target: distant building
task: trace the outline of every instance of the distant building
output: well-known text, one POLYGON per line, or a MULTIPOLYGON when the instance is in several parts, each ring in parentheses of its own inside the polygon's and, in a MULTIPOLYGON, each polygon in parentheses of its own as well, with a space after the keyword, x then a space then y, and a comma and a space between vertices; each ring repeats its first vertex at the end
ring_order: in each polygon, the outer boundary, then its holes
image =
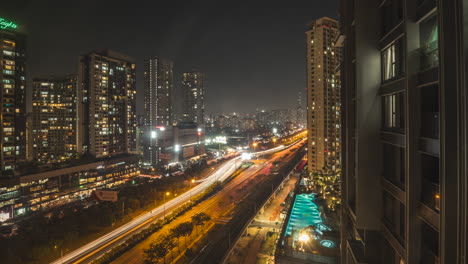
POLYGON ((35 78, 33 81, 33 110, 32 117, 33 121, 32 125, 33 145, 32 152, 33 159, 41 163, 55 163, 67 161, 71 158, 76 158, 77 152, 77 75, 69 75, 71 76, 35 78))
POLYGON ((305 124, 307 121, 305 117, 305 110, 303 104, 303 99, 301 91, 300 93, 299 91, 297 99, 296 114, 296 118, 295 122, 298 124, 305 124))
POLYGON ((340 143, 341 132, 340 127, 340 94, 339 79, 335 75, 335 68, 339 65, 341 58, 341 49, 334 47, 335 38, 339 35, 338 22, 329 18, 325 17, 316 20, 310 24, 310 30, 306 31, 307 54, 307 86, 308 108, 307 112, 308 120, 308 167, 310 172, 316 172, 331 173, 339 170, 341 166, 340 161, 341 150, 340 143))
POLYGON ((201 72, 187 72, 182 74, 183 103, 183 118, 184 122, 193 122, 199 125, 204 125, 205 97, 205 74, 201 72))
POLYGON ((2 86, 0 93, 2 104, 0 108, 0 167, 1 175, 12 174, 13 170, 17 167, 18 163, 26 159, 26 119, 25 121, 26 108, 26 36, 19 32, 18 27, 15 23, 1 18, 4 24, 0 29, 0 65, 2 65, 2 70, 0 73, 0 82, 2 86))
POLYGON ((205 154, 204 145, 204 129, 193 123, 181 123, 176 126, 160 127, 154 127, 146 126, 142 128, 142 139, 143 145, 148 146, 143 148, 143 159, 145 165, 154 166, 160 164, 166 164, 183 160, 190 158, 194 156, 205 154))
POLYGON ((169 60, 156 57, 145 60, 145 73, 144 77, 145 81, 144 92, 145 96, 144 101, 145 112, 144 113, 145 119, 144 126, 140 127, 141 131, 141 139, 143 154, 143 162, 154 166, 160 163, 160 153, 161 147, 159 146, 160 142, 156 137, 151 136, 154 131, 160 131, 158 128, 162 129, 173 125, 173 63, 169 60))
POLYGON ((270 114, 268 111, 262 110, 257 109, 255 115, 256 121, 259 126, 267 126, 270 122, 270 114))
POLYGON ((80 122, 78 151, 88 153, 97 158, 101 157, 118 155, 124 153, 132 153, 136 152, 136 104, 135 65, 132 59, 125 55, 112 51, 107 50, 100 52, 93 52, 80 57, 80 63, 78 79, 78 94, 79 102, 78 106, 79 122, 80 122))
POLYGON ((144 102, 145 112, 146 118, 145 125, 152 126, 169 126, 173 124, 173 62, 169 60, 156 57, 145 60, 144 67, 144 83, 145 81, 144 92, 145 97, 144 102))
POLYGON ((240 125, 240 129, 246 131, 251 131, 257 129, 257 123, 255 119, 250 117, 246 117, 242 119, 241 118, 240 125))

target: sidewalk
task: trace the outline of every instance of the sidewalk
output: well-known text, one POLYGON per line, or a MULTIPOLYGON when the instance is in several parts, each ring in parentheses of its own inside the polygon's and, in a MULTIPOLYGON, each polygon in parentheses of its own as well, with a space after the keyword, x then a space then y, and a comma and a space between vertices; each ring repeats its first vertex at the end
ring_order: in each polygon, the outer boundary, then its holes
POLYGON ((231 256, 227 259, 226 263, 231 264, 241 263, 245 264, 268 263, 272 259, 272 255, 275 244, 267 240, 268 237, 273 238, 277 236, 267 236, 269 234, 279 233, 283 219, 280 219, 280 213, 284 206, 280 205, 284 202, 291 190, 293 190, 298 179, 297 175, 291 174, 291 178, 285 182, 283 189, 279 191, 274 199, 267 205, 263 209, 259 211, 251 225, 246 230, 247 234, 241 237, 233 250, 231 256))

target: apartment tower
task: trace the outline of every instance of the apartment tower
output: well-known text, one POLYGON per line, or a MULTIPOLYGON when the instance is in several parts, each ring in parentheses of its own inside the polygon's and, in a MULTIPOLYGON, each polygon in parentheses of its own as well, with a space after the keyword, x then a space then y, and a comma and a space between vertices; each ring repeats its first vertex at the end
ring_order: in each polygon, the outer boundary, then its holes
POLYGON ((78 107, 79 121, 80 125, 78 151, 89 154, 97 158, 127 153, 136 153, 136 88, 135 65, 131 57, 109 50, 104 51, 96 51, 80 57, 78 80, 78 94, 79 102, 78 107))
POLYGON ((166 128, 173 125, 173 62, 169 60, 156 57, 154 57, 145 61, 145 118, 144 127, 142 127, 142 133, 143 159, 146 164, 155 165, 161 162, 161 156, 162 146, 160 146, 161 139, 166 128))
POLYGON ((35 78, 33 81, 33 104, 32 123, 33 149, 32 153, 33 159, 41 163, 57 163, 66 161, 72 158, 77 158, 77 75, 70 75, 61 77, 49 77, 35 78))
POLYGON ((183 100, 183 120, 186 122, 193 122, 203 126, 204 122, 205 92, 205 75, 201 72, 194 71, 190 72, 183 73, 182 78, 183 100))
POLYGON ((145 60, 144 77, 145 85, 144 89, 145 99, 145 112, 146 116, 145 125, 154 126, 168 126, 172 125, 173 107, 173 61, 161 58, 155 57, 150 59, 145 60))
POLYGON ((341 133, 340 126, 340 80, 335 75, 335 69, 339 65, 341 58, 341 49, 334 46, 334 42, 339 33, 338 26, 338 22, 327 17, 323 17, 314 21, 310 25, 310 29, 306 32, 307 62, 307 112, 308 132, 308 167, 310 172, 317 173, 330 174, 335 172, 341 168, 340 159, 341 151, 340 142, 341 133))
POLYGON ((26 156, 26 118, 25 120, 26 105, 26 38, 19 30, 18 26, 13 22, 3 18, 0 18, 1 25, 0 30, 0 63, 2 70, 0 73, 0 83, 1 87, 0 96, 1 101, 0 108, 0 175, 4 175, 11 174, 13 170, 17 167, 19 161, 25 160, 26 156))
POLYGON ((467 262, 468 197, 467 152, 467 85, 466 80, 468 37, 467 20, 468 7, 466 1, 402 0, 342 0, 340 14, 342 35, 337 38, 336 45, 343 46, 344 60, 341 68, 343 117, 342 122, 343 169, 342 174, 342 263, 414 264, 419 263, 461 264, 467 262))

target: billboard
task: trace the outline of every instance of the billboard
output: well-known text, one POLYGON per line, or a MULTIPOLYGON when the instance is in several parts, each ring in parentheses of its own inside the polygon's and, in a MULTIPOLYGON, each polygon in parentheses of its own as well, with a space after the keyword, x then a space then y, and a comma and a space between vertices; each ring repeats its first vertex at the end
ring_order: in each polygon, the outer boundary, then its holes
POLYGON ((183 158, 186 158, 191 157, 195 155, 195 148, 194 146, 190 146, 188 147, 184 147, 183 150, 183 158))
POLYGON ((108 191, 100 190, 96 190, 92 192, 91 196, 96 199, 100 201, 105 201, 116 202, 118 199, 118 192, 116 191, 108 191))

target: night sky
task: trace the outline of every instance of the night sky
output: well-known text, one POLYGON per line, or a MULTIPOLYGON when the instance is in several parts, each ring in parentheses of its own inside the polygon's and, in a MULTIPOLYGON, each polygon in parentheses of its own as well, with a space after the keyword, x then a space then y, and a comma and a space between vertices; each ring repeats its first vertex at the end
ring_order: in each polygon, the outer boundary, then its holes
POLYGON ((305 45, 304 34, 310 21, 323 16, 337 18, 339 0, 324 0, 293 1, 296 7, 286 8, 266 0, 263 6, 259 1, 239 2, 207 1, 173 1, 172 7, 165 1, 144 1, 130 0, 126 1, 82 0, 77 1, 51 0, 14 0, 0 8, 0 16, 15 21, 28 36, 28 91, 31 91, 31 79, 38 76, 77 73, 79 55, 95 50, 112 49, 136 58, 137 70, 138 112, 142 112, 143 92, 143 59, 156 55, 174 60, 174 76, 176 96, 180 96, 180 74, 195 69, 206 72, 207 90, 206 108, 208 113, 233 112, 251 112, 257 108, 274 109, 295 107, 298 91, 305 93, 305 45))

